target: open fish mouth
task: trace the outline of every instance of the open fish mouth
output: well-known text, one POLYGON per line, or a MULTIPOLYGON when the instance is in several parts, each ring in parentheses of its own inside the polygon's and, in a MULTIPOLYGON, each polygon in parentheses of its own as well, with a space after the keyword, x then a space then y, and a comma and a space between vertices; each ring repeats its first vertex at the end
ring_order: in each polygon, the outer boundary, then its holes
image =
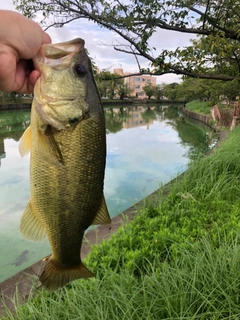
POLYGON ((71 62, 73 56, 83 48, 84 48, 84 40, 80 39, 76 39, 76 40, 63 43, 62 43, 43 45, 38 53, 33 60, 34 66, 36 69, 41 70, 41 68, 43 64, 49 66, 50 66, 56 70, 62 70, 68 68, 71 62))

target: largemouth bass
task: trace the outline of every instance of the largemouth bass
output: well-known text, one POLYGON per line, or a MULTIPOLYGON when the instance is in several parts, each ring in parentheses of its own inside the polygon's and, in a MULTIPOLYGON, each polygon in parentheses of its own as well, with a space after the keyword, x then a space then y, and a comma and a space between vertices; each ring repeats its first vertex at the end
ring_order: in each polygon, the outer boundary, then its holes
POLYGON ((34 60, 34 67, 42 73, 35 85, 30 126, 24 133, 20 142, 19 149, 22 156, 30 152, 30 199, 23 214, 20 225, 20 232, 26 239, 38 241, 48 237, 51 246, 52 254, 48 260, 44 270, 39 279, 46 289, 54 290, 78 278, 93 277, 92 273, 85 267, 81 260, 80 253, 83 236, 85 231, 90 225, 110 223, 110 219, 103 193, 106 152, 106 140, 104 114, 97 88, 94 79, 90 60, 84 50, 84 40, 76 39, 68 42, 55 44, 44 44, 34 60))

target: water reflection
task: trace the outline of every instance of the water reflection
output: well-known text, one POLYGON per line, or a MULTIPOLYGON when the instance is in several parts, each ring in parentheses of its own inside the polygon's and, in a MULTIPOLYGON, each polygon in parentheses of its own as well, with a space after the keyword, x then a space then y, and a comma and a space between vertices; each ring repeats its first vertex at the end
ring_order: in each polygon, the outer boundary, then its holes
MULTIPOLYGON (((199 124, 197 125, 182 116, 181 107, 171 106, 132 106, 128 107, 113 107, 105 108, 107 139, 107 157, 104 192, 111 216, 118 214, 172 179, 177 174, 185 170, 188 164, 199 152, 204 153, 213 143, 215 138, 209 129, 199 124)), ((29 242, 19 236, 19 225, 22 214, 29 198, 29 157, 21 158, 18 151, 19 140, 22 134, 29 124, 30 111, 20 111, 0 112, 0 156, 1 160, 0 177, 0 223, 0 282, 4 280, 49 254, 49 245, 47 240, 39 243, 29 242)))
POLYGON ((4 139, 0 136, 0 167, 1 165, 1 159, 5 158, 6 156, 4 143, 4 139))
POLYGON ((164 121, 176 131, 178 132, 180 140, 179 143, 186 147, 190 147, 186 156, 193 160, 200 154, 205 154, 209 148, 216 140, 216 135, 206 125, 188 118, 184 117, 181 111, 181 107, 177 106, 131 106, 129 107, 110 107, 105 109, 106 126, 107 134, 112 133, 116 133, 124 129, 128 129, 140 126, 146 127, 147 131, 154 122, 154 120, 159 121, 164 121))
MULTIPOLYGON (((194 120, 187 119, 182 115, 180 107, 172 106, 132 106, 128 107, 111 107, 105 108, 106 130, 107 134, 112 133, 116 133, 124 129, 128 129, 140 126, 144 126, 148 130, 150 126, 154 124, 154 120, 161 121, 166 121, 166 123, 172 126, 172 128, 178 132, 181 139, 180 143, 184 145, 188 145, 195 151, 191 153, 196 153, 196 149, 204 153, 207 151, 209 143, 211 145, 215 138, 215 135, 203 125, 201 126, 199 122, 194 122, 194 120), (206 130, 210 132, 206 135, 206 130)), ((15 141, 19 141, 23 133, 30 123, 30 111, 20 110, 16 111, 0 111, 0 159, 6 157, 4 143, 4 139, 12 139, 15 141)))
POLYGON ((28 126, 30 122, 30 115, 29 111, 22 110, 19 110, 15 111, 1 111, 0 114, 0 167, 1 165, 1 159, 5 158, 6 156, 5 150, 4 139, 12 139, 15 141, 19 141, 22 135, 22 134, 28 126))

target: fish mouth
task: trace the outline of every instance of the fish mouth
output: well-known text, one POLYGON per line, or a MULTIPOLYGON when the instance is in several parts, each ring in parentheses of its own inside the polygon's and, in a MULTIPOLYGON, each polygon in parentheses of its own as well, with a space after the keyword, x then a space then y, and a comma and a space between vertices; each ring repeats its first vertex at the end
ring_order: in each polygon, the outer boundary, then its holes
POLYGON ((70 101, 74 101, 75 99, 64 99, 60 100, 54 100, 46 104, 36 103, 36 110, 44 122, 44 123, 53 127, 58 130, 64 130, 68 129, 74 125, 75 125, 81 121, 87 119, 89 116, 89 111, 87 110, 81 114, 76 115, 71 117, 66 117, 66 116, 63 110, 63 106, 67 104, 69 104, 70 101), (51 113, 47 110, 51 109, 52 111, 51 113))
POLYGON ((79 98, 77 97, 70 97, 54 98, 50 96, 45 93, 44 92, 42 88, 41 82, 41 78, 39 78, 39 85, 38 89, 39 91, 39 97, 41 97, 38 102, 39 105, 45 105, 47 104, 51 106, 56 106, 59 104, 63 104, 71 102, 79 98))
POLYGON ((48 101, 49 106, 56 106, 60 104, 63 104, 71 102, 77 100, 75 99, 79 99, 77 97, 75 98, 61 98, 56 99, 46 96, 47 98, 51 98, 48 101))
POLYGON ((58 130, 64 130, 69 129, 81 121, 89 118, 89 109, 81 110, 80 114, 69 116, 71 115, 66 116, 65 112, 63 110, 66 106, 70 104, 79 99, 78 97, 54 98, 51 97, 42 93, 41 99, 35 99, 36 103, 36 110, 44 122, 58 130), (51 108, 51 112, 49 111, 51 108))
POLYGON ((56 44, 46 44, 42 45, 40 50, 33 60, 35 68, 40 71, 41 75, 34 87, 34 94, 36 110, 45 125, 49 125, 53 127, 57 130, 63 130, 68 129, 87 117, 88 105, 85 100, 85 92, 83 89, 79 94, 79 91, 75 89, 63 88, 59 91, 59 86, 51 84, 57 79, 58 72, 64 75, 59 79, 63 79, 65 75, 69 76, 69 70, 65 74, 65 69, 71 68, 71 64, 74 56, 84 50, 84 40, 80 39, 76 39, 68 42, 56 44))
POLYGON ((85 43, 83 39, 78 38, 67 42, 54 44, 43 44, 37 55, 33 59, 34 67, 41 72, 42 65, 47 65, 55 69, 62 70, 68 68, 71 62, 73 56, 77 53, 84 50, 84 43, 85 43))

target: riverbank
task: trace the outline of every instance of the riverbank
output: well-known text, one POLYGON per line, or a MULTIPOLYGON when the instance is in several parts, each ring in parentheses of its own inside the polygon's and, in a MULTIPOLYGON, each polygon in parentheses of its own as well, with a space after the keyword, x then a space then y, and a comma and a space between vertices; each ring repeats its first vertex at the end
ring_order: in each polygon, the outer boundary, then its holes
MULTIPOLYGON (((128 210, 122 215, 114 219, 113 223, 111 227, 107 226, 102 226, 96 231, 92 232, 92 238, 87 235, 87 242, 85 241, 83 249, 83 255, 85 256, 87 252, 88 252, 90 248, 90 244, 94 243, 94 241, 101 242, 101 240, 110 236, 116 232, 117 228, 128 220, 128 222, 132 221, 136 214, 138 213, 149 204, 153 205, 158 202, 159 196, 159 192, 155 192, 154 194, 140 203, 135 207, 133 207, 128 210)), ((11 279, 12 282, 5 283, 5 290, 2 290, 2 295, 8 296, 6 301, 9 306, 9 299, 15 291, 16 286, 16 282, 18 282, 18 289, 21 297, 29 293, 29 289, 34 280, 33 278, 28 276, 26 278, 26 273, 29 273, 32 277, 36 272, 40 272, 43 265, 40 261, 39 265, 35 265, 30 269, 11 279)), ((166 188, 161 189, 161 196, 164 189, 164 196, 169 192, 170 188, 169 189, 170 184, 165 187, 166 188)), ((96 261, 101 261, 102 259, 100 256, 96 261)), ((98 270, 96 270, 96 274, 98 274, 98 270)), ((105 242, 103 240, 103 247, 105 242)))
MULTIPOLYGON (((236 304, 229 295, 228 288, 223 286, 223 278, 229 279, 229 286, 236 282, 239 275, 234 268, 239 262, 237 233, 233 240, 225 241, 230 229, 236 231, 238 227, 237 222, 237 193, 238 183, 235 190, 235 197, 228 199, 227 194, 232 194, 234 172, 238 175, 238 170, 235 164, 238 154, 233 154, 236 141, 214 159, 210 159, 201 164, 204 159, 200 159, 196 167, 192 166, 188 179, 180 181, 180 177, 175 180, 164 194, 162 189, 154 194, 152 198, 144 200, 139 206, 132 208, 128 218, 121 216, 122 220, 118 223, 124 225, 116 234, 114 228, 106 231, 109 235, 114 234, 109 242, 103 241, 102 245, 92 248, 91 257, 86 260, 90 269, 95 269, 97 279, 86 281, 82 280, 73 284, 55 294, 49 294, 43 291, 35 298, 31 298, 31 302, 18 308, 16 319, 32 319, 33 311, 36 319, 45 319, 47 309, 49 318, 66 319, 73 319, 81 308, 79 319, 131 319, 132 314, 136 315, 136 319, 142 319, 141 314, 146 319, 163 319, 167 317, 180 319, 180 315, 194 319, 223 319, 224 299, 231 304, 231 314, 236 315, 236 304), (212 242, 204 237, 209 233, 210 237, 219 239, 212 242), (202 317, 195 310, 200 308, 202 302, 202 317), (170 192, 164 204, 161 199, 170 192), (183 294, 190 289, 192 297, 183 294), (193 308, 189 308, 188 301, 192 302, 193 308), (211 296, 212 288, 217 294, 211 296), (227 220, 229 213, 232 225, 227 220), (236 273, 236 277, 231 279, 232 273, 236 273), (231 261, 226 266, 223 261, 231 261), (210 177, 211 169, 215 176, 210 177), (222 203, 218 200, 224 195, 222 203), (216 309, 217 301, 221 307, 216 309), (138 212, 140 217, 134 218, 138 212), (172 307, 166 311, 167 305, 172 307), (194 268, 198 275, 193 274, 194 268), (210 308, 215 308, 215 313, 210 308), (217 287, 213 288, 214 282, 217 287), (227 228, 225 233, 225 223, 227 228)), ((233 294, 238 294, 237 288, 233 288, 233 294)), ((100 232, 94 235, 98 241, 100 232)), ((221 135, 226 136, 228 132, 224 131, 221 135)), ((112 225, 117 227, 117 220, 112 225)), ((239 139, 239 132, 235 138, 239 139)), ((23 279, 23 286, 27 284, 23 279)))
MULTIPOLYGON (((184 104, 184 102, 182 101, 163 100, 147 99, 126 99, 122 100, 112 99, 103 99, 102 101, 102 105, 105 106, 109 106, 116 105, 121 106, 136 104, 161 104, 159 105, 168 104, 174 105, 177 104, 184 104)), ((32 100, 28 99, 27 102, 22 102, 0 103, 0 111, 3 110, 9 110, 26 109, 30 109, 31 107, 32 100)))
POLYGON ((145 203, 131 223, 127 222, 107 241, 103 241, 101 245, 93 246, 90 254, 85 260, 86 265, 97 274, 95 279, 75 281, 61 290, 51 293, 41 290, 26 303, 17 307, 15 317, 9 314, 5 319, 89 319, 193 319, 239 319, 240 315, 239 297, 240 293, 239 281, 240 275, 239 261, 240 257, 240 216, 239 211, 240 165, 238 160, 240 156, 239 142, 240 128, 235 128, 221 144, 220 148, 215 148, 212 154, 193 163, 185 174, 174 181, 167 196, 163 197, 162 188, 154 199, 145 203))
MULTIPOLYGON (((2 270, 1 274, 2 278, 2 281, 11 276, 15 274, 24 268, 22 263, 25 263, 25 268, 29 265, 36 261, 31 258, 26 255, 26 250, 32 251, 28 246, 32 245, 34 251, 44 252, 34 248, 39 244, 30 244, 26 242, 26 248, 25 245, 25 241, 18 238, 18 230, 19 226, 18 219, 12 219, 13 223, 15 222, 15 230, 12 237, 8 238, 12 238, 16 237, 16 241, 3 237, 2 246, 2 270), (7 249, 8 254, 5 260, 3 251, 6 247, 11 248, 16 244, 17 246, 22 242, 23 244, 22 248, 11 250, 17 254, 11 258, 11 254, 7 249), (31 263, 28 261, 32 259, 31 263), (7 242, 5 247, 5 241, 7 242)), ((145 176, 143 180, 143 187, 141 187, 141 183, 139 183, 141 176, 141 171, 144 172, 141 168, 145 166, 140 166, 135 178, 131 173, 131 175, 137 182, 135 183, 136 187, 127 187, 129 191, 126 192, 126 188, 123 188, 123 193, 127 194, 126 196, 122 195, 122 191, 119 187, 117 188, 116 197, 113 193, 114 190, 111 189, 111 195, 112 199, 115 199, 116 206, 116 210, 114 211, 110 208, 111 213, 120 212, 121 208, 122 203, 124 203, 124 208, 129 206, 138 199, 141 199, 141 194, 149 192, 149 191, 159 187, 158 181, 162 181, 160 174, 161 166, 157 166, 160 169, 158 174, 156 175, 154 171, 151 173, 148 167, 146 170, 145 176), (149 185, 154 181, 154 178, 156 182, 154 187, 150 189, 149 185), (139 186, 143 189, 140 190, 139 197, 136 192, 136 191, 139 186), (136 196, 129 196, 134 193, 136 196), (117 193, 119 193, 119 198, 118 197, 117 193), (123 199, 118 199, 121 197, 123 199)), ((18 141, 23 131, 29 124, 29 115, 30 115, 28 111, 16 112, 16 117, 14 112, 7 112, 2 113, 1 123, 2 127, 1 128, 3 132, 7 132, 8 126, 12 130, 19 130, 18 141), (18 129, 18 123, 24 124, 24 128, 21 129, 21 125, 18 129), (11 115, 9 120, 7 114, 11 115), (6 126, 6 131, 4 128, 4 123, 6 126)), ((17 282, 18 288, 22 295, 28 295, 28 289, 27 280, 22 276, 27 273, 31 275, 38 274, 38 267, 34 266, 34 267, 24 271, 23 273, 11 279, 5 284, 3 286, 2 294, 11 297, 15 292, 17 282)), ((152 120, 155 119, 155 115, 159 116, 160 115, 164 114, 165 119, 167 119, 167 113, 170 112, 170 119, 171 123, 175 123, 175 118, 174 114, 178 115, 179 107, 174 108, 165 108, 161 111, 162 107, 156 109, 159 113, 151 111, 152 112, 147 111, 147 117, 145 117, 147 123, 150 122, 151 128, 146 130, 141 130, 146 132, 148 136, 147 143, 150 146, 150 134, 154 132, 153 128, 154 124, 152 120)), ((176 120, 177 125, 179 122, 181 126, 180 136, 184 135, 185 131, 187 134, 193 130, 194 126, 190 125, 188 121, 183 124, 181 117, 176 120), (183 129, 184 126, 188 129, 183 129)), ((19 190, 23 190, 22 186, 17 185, 19 179, 15 179, 18 175, 19 170, 13 171, 13 168, 10 168, 14 175, 7 176, 7 180, 11 179, 11 177, 14 182, 14 189, 19 190)), ((8 208, 8 203, 11 203, 11 199, 7 200, 11 192, 6 192, 6 197, 4 196, 6 204, 2 210, 2 214, 6 212, 6 217, 8 217, 8 212, 12 212, 10 207, 9 211, 5 209, 8 208)), ((19 208, 19 217, 22 212, 21 206, 24 209, 25 201, 18 200, 14 199, 14 201, 18 203, 17 209, 13 211, 15 213, 19 208)), ((159 152, 154 156, 160 160, 155 163, 161 163, 160 154, 164 160, 166 153, 160 150, 162 144, 159 144, 159 152)), ((175 172, 168 169, 169 165, 167 162, 163 170, 167 171, 168 181, 172 176, 176 174, 175 172)), ((114 165, 115 175, 117 177, 122 177, 123 172, 128 178, 130 175, 126 174, 127 170, 122 171, 122 168, 120 168, 120 175, 117 174, 117 167, 118 166, 114 165)), ((132 138, 128 135, 133 133, 133 128, 130 133, 130 131, 125 129, 126 137, 121 141, 128 139, 129 142, 132 138)), ((196 129, 201 138, 201 141, 204 140, 204 129, 196 129)), ((181 148, 177 147, 178 152, 183 154, 183 164, 187 163, 184 157, 185 150, 181 151, 181 148)), ((22 173, 21 177, 26 177, 28 169, 28 161, 26 161, 26 171, 22 173)), ((173 161, 177 161, 177 165, 180 169, 181 165, 181 161, 178 156, 176 160, 175 156, 173 161)), ((6 229, 3 227, 5 222, 3 217, 2 229, 7 230, 8 227, 13 224, 6 222, 6 229)), ((36 257, 39 259, 50 253, 49 249, 48 251, 41 254, 36 257)), ((195 140, 189 142, 188 140, 184 140, 184 142, 192 146, 195 144, 195 140)), ((136 143, 140 145, 140 140, 141 134, 137 134, 136 143)), ((131 164, 127 168, 133 167, 133 173, 136 169, 136 164, 131 164)), ((142 124, 140 113, 139 113, 138 118, 140 126, 142 127, 143 123, 142 124)), ((132 162, 133 163, 137 162, 139 166, 138 155, 135 161, 132 161, 134 157, 130 157, 132 162)), ((156 145, 153 141, 152 148, 155 155, 156 145)), ((162 136, 161 131, 157 130, 155 131, 157 136, 162 136)), ((112 118, 111 113, 109 117, 106 113, 106 122, 112 118)), ((149 161, 151 153, 147 151, 148 157, 147 155, 146 161, 149 161)), ((148 109, 144 107, 145 108, 137 108, 139 112, 148 109)), ((16 143, 16 159, 18 156, 17 142, 16 143)), ((205 149, 203 146, 204 142, 201 146, 201 150, 203 153, 205 149)), ((145 151, 149 148, 147 146, 141 146, 145 151)), ((7 141, 5 149, 8 153, 8 146, 7 141)), ((170 147, 171 141, 169 141, 166 149, 170 147)), ((150 161, 152 167, 154 167, 154 161, 150 161)), ((4 186, 4 175, 1 177, 3 178, 2 183, 4 186)), ((174 152, 171 146, 171 156, 174 152)), ((110 199, 110 206, 114 201, 110 199)), ((163 146, 162 150, 165 150, 164 143, 163 141, 163 146)), ((120 122, 122 122, 122 117, 120 114, 120 122)), ((26 193, 25 197, 28 197, 28 193, 26 193)), ((7 135, 8 139, 10 136, 8 133, 7 135)), ((166 136, 172 137, 172 134, 166 136)), ((166 128, 165 126, 164 133, 164 137, 166 128)), ((113 135, 116 136, 115 130, 113 135)), ((173 132, 173 136, 175 136, 175 132, 173 132)), ((26 189, 28 185, 26 181, 26 189)), ((170 127, 169 123, 166 125, 170 127)), ((143 157, 140 155, 139 159, 143 157)), ((126 181, 127 185, 127 179, 123 179, 126 181)), ((153 110, 156 108, 150 108, 153 110)), ((114 148, 116 145, 114 142, 114 148)), ((200 149, 199 145, 197 149, 200 149)), ((164 175, 163 179, 166 179, 164 175)), ((107 229, 106 232, 110 232, 107 229)), ((125 110, 129 108, 124 108, 125 110)), ((135 146, 135 143, 132 144, 135 146)), ((130 106, 130 110, 132 109, 130 106)), ((154 121, 155 123, 158 121, 154 121)), ((172 131, 172 127, 170 130, 172 131)), ((144 164, 146 163, 144 160, 144 164)), ((2 191, 4 190, 2 187, 2 191)), ((206 145, 207 148, 207 142, 206 145)))
POLYGON ((183 108, 183 114, 186 115, 186 116, 194 119, 204 123, 212 128, 211 123, 210 125, 210 121, 211 117, 208 115, 198 113, 191 111, 186 108, 183 108))

